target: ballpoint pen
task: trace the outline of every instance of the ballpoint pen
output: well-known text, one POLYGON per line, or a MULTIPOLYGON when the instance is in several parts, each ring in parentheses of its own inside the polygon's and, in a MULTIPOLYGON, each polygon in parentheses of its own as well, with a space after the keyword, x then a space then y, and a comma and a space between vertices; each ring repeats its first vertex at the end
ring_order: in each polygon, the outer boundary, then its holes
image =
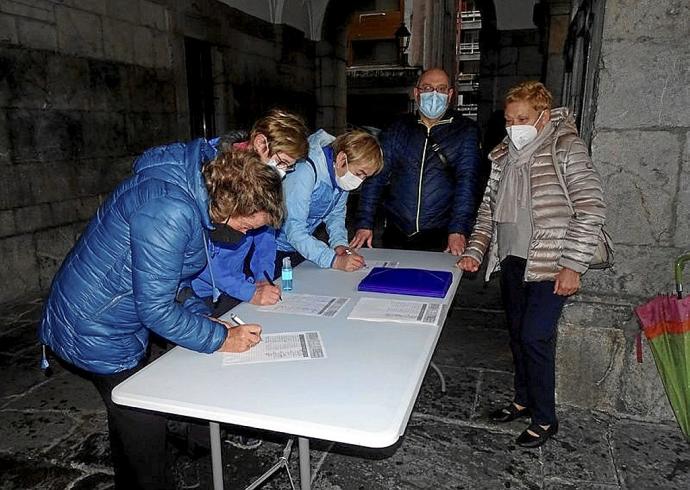
POLYGON ((239 326, 240 325, 244 325, 246 324, 242 319, 241 321, 240 317, 233 313, 230 314, 230 319, 239 326))
MULTIPOLYGON (((230 320, 235 323, 237 327, 241 326, 246 324, 240 317, 233 313, 231 313, 230 316, 230 320)), ((260 342, 261 342, 261 338, 259 334, 255 333, 250 333, 250 335, 253 335, 259 339, 255 341, 250 343, 249 346, 250 348, 255 346, 256 345, 260 342)))
MULTIPOLYGON (((267 271, 264 271, 264 275, 270 285, 275 287, 275 284, 270 276, 267 271)), ((282 301, 282 295, 283 294, 279 293, 279 300, 282 301)))
MULTIPOLYGON (((348 255, 353 255, 353 252, 348 248, 345 249, 345 254, 348 255)), ((363 264, 362 268, 368 268, 368 267, 365 262, 364 265, 363 264)))

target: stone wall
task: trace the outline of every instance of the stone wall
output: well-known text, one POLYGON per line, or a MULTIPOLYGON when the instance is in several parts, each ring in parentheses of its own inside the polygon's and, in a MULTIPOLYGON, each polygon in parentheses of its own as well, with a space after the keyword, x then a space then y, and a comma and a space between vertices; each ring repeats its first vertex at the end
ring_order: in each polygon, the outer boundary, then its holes
POLYGON ((108 0, 3 0, 0 4, 0 166, 4 175, 0 185, 0 254, 2 258, 0 302, 6 302, 46 290, 59 264, 105 196, 129 171, 133 158, 147 147, 189 137, 189 124, 184 52, 185 35, 212 43, 216 102, 216 129, 220 132, 233 127, 250 125, 256 115, 276 104, 299 110, 313 123, 315 108, 314 85, 314 46, 297 30, 283 26, 274 26, 212 0, 188 1, 108 0))
POLYGON ((645 340, 643 365, 635 361, 635 336, 639 330, 632 308, 657 294, 674 291, 673 264, 677 256, 690 250, 690 132, 690 46, 687 41, 690 18, 690 5, 684 0, 607 0, 598 80, 592 156, 603 181, 608 208, 606 225, 616 244, 616 266, 609 270, 588 272, 583 279, 584 294, 567 306, 559 336, 559 400, 578 405, 617 411, 642 417, 669 419, 672 415, 645 340))

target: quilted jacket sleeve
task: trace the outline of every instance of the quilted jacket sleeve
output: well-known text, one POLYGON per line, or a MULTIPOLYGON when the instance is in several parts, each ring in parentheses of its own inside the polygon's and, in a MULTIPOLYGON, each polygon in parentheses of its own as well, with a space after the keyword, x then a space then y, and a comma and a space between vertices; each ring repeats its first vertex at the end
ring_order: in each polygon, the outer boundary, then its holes
POLYGON ((479 187, 479 178, 481 162, 479 144, 479 131, 476 125, 468 124, 462 128, 460 134, 461 142, 452 156, 455 175, 455 189, 452 197, 453 201, 452 213, 448 226, 448 233, 460 233, 466 236, 470 236, 475 219, 476 206, 481 189, 479 187))
POLYGON ((558 264, 581 273, 587 270, 597 246, 599 232, 605 221, 605 206, 600 178, 594 168, 585 143, 578 137, 573 137, 571 143, 566 146, 567 152, 563 155, 557 154, 558 160, 562 166, 563 174, 568 194, 572 203, 574 213, 570 220, 564 241, 564 248, 558 264))
POLYGON ((197 217, 189 204, 182 201, 176 201, 168 196, 150 201, 132 216, 130 230, 130 239, 132 255, 133 292, 136 309, 140 319, 145 326, 163 337, 179 345, 196 351, 208 353, 216 351, 223 344, 228 330, 222 325, 185 308, 174 300, 181 281, 181 273, 183 261, 189 242, 195 231, 197 217))
POLYGON ((491 180, 487 185, 477 215, 475 224, 462 257, 470 257, 481 263, 488 248, 491 242, 493 231, 492 212, 490 204, 491 196, 491 180))

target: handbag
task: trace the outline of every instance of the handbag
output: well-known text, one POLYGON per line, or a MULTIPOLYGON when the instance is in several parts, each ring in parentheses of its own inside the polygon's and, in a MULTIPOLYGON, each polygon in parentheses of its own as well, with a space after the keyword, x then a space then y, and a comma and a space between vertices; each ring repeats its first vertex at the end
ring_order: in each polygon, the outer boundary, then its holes
MULTIPOLYGON (((604 269, 611 268, 614 264, 614 250, 613 242, 610 236, 604 229, 602 224, 597 239, 597 245, 591 261, 589 265, 589 269, 604 269)), ((565 197, 572 214, 575 214, 571 199, 562 174, 555 149, 555 140, 552 149, 552 160, 557 178, 564 192, 565 197)))

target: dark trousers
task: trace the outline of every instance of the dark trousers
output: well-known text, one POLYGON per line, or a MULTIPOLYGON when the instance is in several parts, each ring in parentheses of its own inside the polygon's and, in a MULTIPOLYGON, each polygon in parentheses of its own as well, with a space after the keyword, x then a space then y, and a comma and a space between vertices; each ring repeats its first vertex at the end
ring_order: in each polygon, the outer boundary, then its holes
POLYGON ((515 368, 514 380, 515 402, 532 410, 532 422, 542 425, 549 425, 557 422, 555 410, 555 356, 557 324, 566 298, 553 293, 554 281, 528 282, 523 281, 526 263, 525 259, 509 256, 501 264, 501 290, 509 326, 510 342, 515 368))
POLYGON ((444 251, 447 246, 448 236, 447 230, 441 229, 424 230, 411 236, 407 235, 396 226, 389 222, 386 226, 383 233, 382 238, 384 248, 409 250, 432 251, 444 251))
POLYGON ((92 381, 106 405, 111 453, 114 468, 115 488, 119 490, 133 490, 166 489, 173 488, 173 481, 166 457, 167 453, 166 417, 159 413, 127 407, 115 404, 110 397, 112 389, 143 367, 143 363, 132 369, 110 375, 100 375, 81 371, 85 376, 92 381))

